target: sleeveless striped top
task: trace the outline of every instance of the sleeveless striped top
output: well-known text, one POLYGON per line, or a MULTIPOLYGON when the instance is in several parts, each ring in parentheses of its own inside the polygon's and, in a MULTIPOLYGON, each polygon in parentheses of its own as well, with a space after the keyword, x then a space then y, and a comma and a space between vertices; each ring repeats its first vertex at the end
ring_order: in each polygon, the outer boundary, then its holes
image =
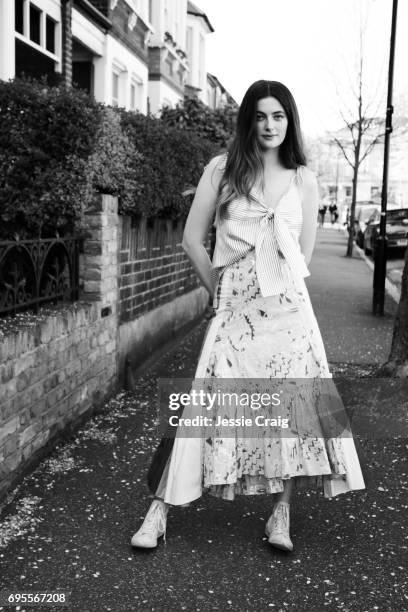
POLYGON ((216 242, 211 267, 220 269, 235 262, 247 254, 250 250, 255 249, 256 271, 262 297, 283 293, 285 286, 281 265, 282 258, 284 258, 294 276, 302 278, 310 275, 300 248, 299 239, 302 227, 302 199, 301 190, 303 167, 299 165, 284 194, 280 198, 274 209, 268 207, 260 191, 254 188, 252 194, 256 201, 250 201, 244 197, 237 198, 228 204, 226 217, 221 219, 217 209, 215 221, 216 233, 216 242))

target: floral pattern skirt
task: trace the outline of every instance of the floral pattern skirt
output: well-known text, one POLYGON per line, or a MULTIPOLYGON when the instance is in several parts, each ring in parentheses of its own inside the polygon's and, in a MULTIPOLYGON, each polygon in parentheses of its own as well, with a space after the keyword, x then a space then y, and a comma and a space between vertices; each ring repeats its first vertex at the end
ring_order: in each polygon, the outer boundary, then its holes
MULTIPOLYGON (((176 437, 156 494, 170 504, 186 504, 200 496, 203 490, 224 499, 233 500, 236 494, 254 495, 282 492, 286 479, 295 478, 298 485, 322 485, 326 498, 355 489, 361 489, 365 486, 347 417, 330 374, 319 330, 304 283, 294 280, 286 263, 282 259, 282 270, 287 281, 285 291, 279 295, 262 297, 257 279, 255 253, 253 249, 243 258, 221 271, 213 303, 215 314, 207 329, 194 380, 245 379, 289 379, 306 385, 299 384, 280 416, 297 425, 293 436, 279 434, 279 428, 271 434, 253 437, 244 436, 238 425, 228 436, 220 437, 215 428, 210 436, 207 431, 199 438, 176 437), (344 423, 344 432, 332 436, 324 430, 334 419, 338 423, 344 423), (330 406, 335 407, 335 416, 330 415, 330 406), (325 383, 326 390, 322 394, 322 385, 314 382, 325 383)), ((222 409, 215 406, 214 418, 223 416, 222 409)), ((248 408, 242 408, 234 416, 247 416, 248 408)))

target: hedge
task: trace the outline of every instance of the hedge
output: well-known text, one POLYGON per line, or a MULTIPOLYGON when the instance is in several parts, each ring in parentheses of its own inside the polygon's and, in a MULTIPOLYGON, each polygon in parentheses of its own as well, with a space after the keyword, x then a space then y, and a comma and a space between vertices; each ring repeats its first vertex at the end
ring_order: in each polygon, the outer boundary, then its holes
POLYGON ((45 82, 18 79, 8 82, 0 82, 0 239, 8 239, 17 233, 22 238, 54 236, 56 230, 62 235, 83 229, 84 211, 97 193, 104 192, 119 196, 119 213, 134 216, 180 218, 188 213, 190 201, 181 195, 186 188, 196 185, 204 167, 211 157, 219 152, 221 141, 205 139, 200 133, 168 125, 168 121, 101 105, 80 90, 60 87, 48 87, 45 82))
POLYGON ((235 130, 238 107, 236 104, 228 104, 216 109, 212 109, 205 105, 199 98, 185 97, 183 101, 177 104, 175 108, 165 107, 161 113, 161 119, 166 125, 179 128, 195 135, 202 139, 207 140, 222 148, 227 147, 235 130))
POLYGON ((204 166, 212 156, 219 152, 219 147, 193 134, 187 134, 179 129, 166 126, 161 119, 136 113, 131 113, 121 110, 121 119, 123 128, 128 137, 143 154, 143 159, 133 164, 134 177, 139 184, 143 184, 141 191, 141 197, 135 202, 122 203, 122 211, 133 216, 144 214, 149 217, 157 216, 175 219, 185 216, 188 212, 190 204, 189 199, 180 196, 186 188, 197 185, 204 166))

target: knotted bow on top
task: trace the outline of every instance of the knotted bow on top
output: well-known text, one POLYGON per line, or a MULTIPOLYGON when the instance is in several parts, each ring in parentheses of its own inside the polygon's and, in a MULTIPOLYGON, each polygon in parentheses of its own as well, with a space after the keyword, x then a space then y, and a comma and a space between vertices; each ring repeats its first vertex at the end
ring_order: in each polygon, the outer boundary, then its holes
POLYGON ((284 293, 285 287, 280 258, 285 258, 293 275, 299 279, 310 275, 298 243, 288 227, 281 210, 281 203, 287 195, 292 184, 293 178, 288 188, 274 209, 266 207, 262 197, 258 199, 258 213, 262 215, 255 240, 256 268, 259 285, 263 297, 284 293))

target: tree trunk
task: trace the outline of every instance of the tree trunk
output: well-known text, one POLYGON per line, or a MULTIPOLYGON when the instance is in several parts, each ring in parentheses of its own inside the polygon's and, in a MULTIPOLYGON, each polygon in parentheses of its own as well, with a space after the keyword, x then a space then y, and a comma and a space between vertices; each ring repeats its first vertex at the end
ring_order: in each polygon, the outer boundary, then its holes
POLYGON ((396 317, 394 327, 390 354, 388 360, 379 371, 380 375, 385 375, 395 377, 408 377, 408 247, 406 250, 404 267, 402 277, 401 294, 396 317))
POLYGON ((357 163, 354 165, 353 171, 352 192, 352 196, 350 209, 349 220, 349 233, 347 246, 346 257, 352 257, 353 252, 354 232, 355 212, 357 191, 358 169, 357 163))

